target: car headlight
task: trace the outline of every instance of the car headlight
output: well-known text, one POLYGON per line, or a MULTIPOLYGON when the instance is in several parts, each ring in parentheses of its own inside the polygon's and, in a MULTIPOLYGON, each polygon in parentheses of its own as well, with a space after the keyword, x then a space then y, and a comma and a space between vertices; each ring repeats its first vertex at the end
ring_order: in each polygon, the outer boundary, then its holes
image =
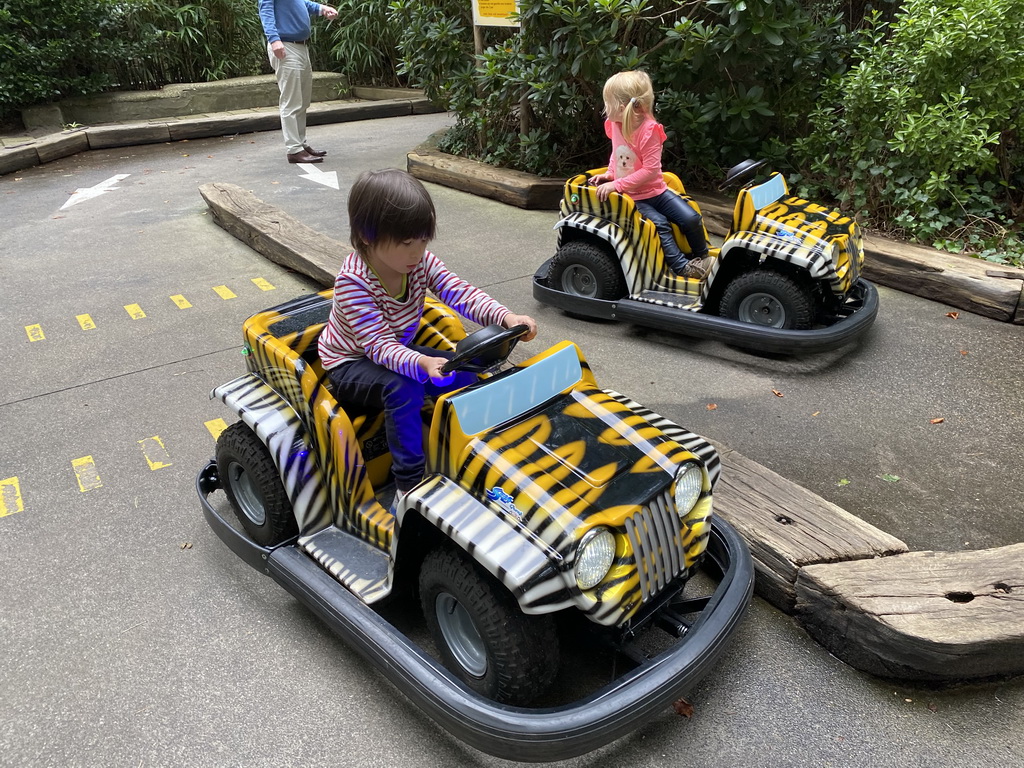
POLYGON ((696 503, 700 496, 703 484, 703 473, 699 464, 692 461, 684 462, 675 479, 675 490, 674 497, 677 513, 681 518, 686 516, 696 503))
POLYGON ((600 583, 607 574, 613 563, 616 547, 614 534, 607 528, 598 526, 587 532, 582 538, 578 546, 574 567, 576 582, 581 590, 588 590, 600 583))

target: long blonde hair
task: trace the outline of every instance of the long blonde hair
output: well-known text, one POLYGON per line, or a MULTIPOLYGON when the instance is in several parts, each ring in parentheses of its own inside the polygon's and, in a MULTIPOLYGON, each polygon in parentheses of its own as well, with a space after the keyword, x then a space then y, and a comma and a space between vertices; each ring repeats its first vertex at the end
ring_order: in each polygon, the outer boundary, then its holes
POLYGON ((648 116, 653 117, 654 103, 654 95, 652 81, 645 71, 624 71, 611 76, 606 82, 603 89, 603 98, 606 103, 623 105, 622 132, 625 139, 630 141, 635 130, 648 116))

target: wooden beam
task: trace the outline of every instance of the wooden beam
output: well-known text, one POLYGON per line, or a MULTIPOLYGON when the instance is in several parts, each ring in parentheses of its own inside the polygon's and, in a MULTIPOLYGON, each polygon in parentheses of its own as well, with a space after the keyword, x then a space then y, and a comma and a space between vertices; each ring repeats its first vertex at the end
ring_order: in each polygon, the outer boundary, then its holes
POLYGON ((325 287, 333 286, 337 274, 344 259, 352 249, 350 245, 319 233, 274 206, 265 203, 246 190, 230 183, 207 183, 198 188, 208 205, 217 224, 270 260, 306 275, 325 287))
POLYGON ((963 552, 916 552, 875 560, 809 566, 801 570, 796 586, 798 616, 808 632, 839 658, 864 671, 885 677, 938 681, 952 681, 1024 674, 1024 543, 994 549, 963 552))

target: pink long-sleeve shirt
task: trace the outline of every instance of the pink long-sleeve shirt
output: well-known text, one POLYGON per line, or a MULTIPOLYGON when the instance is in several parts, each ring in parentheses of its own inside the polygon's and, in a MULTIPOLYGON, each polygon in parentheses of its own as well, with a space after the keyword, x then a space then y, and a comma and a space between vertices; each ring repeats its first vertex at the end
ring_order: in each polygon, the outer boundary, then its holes
POLYGON ((325 369, 331 369, 345 362, 365 357, 396 372, 419 381, 425 381, 428 375, 417 365, 421 354, 408 347, 417 330, 423 313, 425 297, 428 289, 439 299, 464 317, 482 325, 501 324, 510 311, 485 293, 454 274, 431 252, 427 251, 418 265, 408 274, 405 295, 400 299, 390 295, 373 271, 355 251, 348 255, 335 281, 333 302, 328 321, 318 341, 319 353, 325 369))
POLYGON ((662 149, 666 136, 663 126, 648 116, 637 128, 629 142, 623 137, 621 123, 605 120, 605 133, 612 141, 612 150, 608 165, 617 192, 627 194, 635 200, 642 200, 657 196, 667 189, 662 173, 662 149))

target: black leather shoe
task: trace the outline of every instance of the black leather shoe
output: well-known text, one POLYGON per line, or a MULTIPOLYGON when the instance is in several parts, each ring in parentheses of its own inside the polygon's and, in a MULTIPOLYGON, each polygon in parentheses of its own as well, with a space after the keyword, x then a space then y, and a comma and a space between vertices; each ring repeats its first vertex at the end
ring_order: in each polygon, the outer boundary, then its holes
POLYGON ((314 156, 319 157, 323 157, 327 155, 327 150, 316 150, 312 148, 308 145, 303 145, 305 151, 314 156))
POLYGON ((323 157, 312 154, 304 149, 295 153, 287 154, 287 159, 289 163, 323 163, 323 157))

